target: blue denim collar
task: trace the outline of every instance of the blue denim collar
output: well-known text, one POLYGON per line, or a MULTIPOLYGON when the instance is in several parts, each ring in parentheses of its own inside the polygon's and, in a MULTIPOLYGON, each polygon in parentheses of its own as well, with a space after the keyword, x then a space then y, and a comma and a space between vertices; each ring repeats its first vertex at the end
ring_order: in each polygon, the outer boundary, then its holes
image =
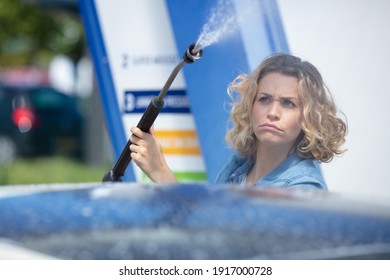
MULTIPOLYGON (((280 176, 280 175, 291 167, 295 165, 302 160, 297 153, 293 153, 287 157, 287 158, 268 174, 260 179, 256 184, 260 184, 264 181, 271 181, 280 176)), ((247 173, 251 170, 254 165, 255 161, 253 157, 249 157, 248 159, 237 159, 239 166, 236 170, 231 176, 231 181, 234 183, 245 183, 247 173)))

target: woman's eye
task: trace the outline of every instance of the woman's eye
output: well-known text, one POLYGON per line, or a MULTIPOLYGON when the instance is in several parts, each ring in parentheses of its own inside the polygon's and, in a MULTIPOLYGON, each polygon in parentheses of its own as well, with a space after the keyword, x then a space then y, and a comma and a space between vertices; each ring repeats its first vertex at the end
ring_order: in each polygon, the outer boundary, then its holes
POLYGON ((266 96, 261 97, 259 99, 260 103, 267 104, 271 102, 271 98, 266 96))
POLYGON ((290 108, 295 108, 296 106, 296 104, 292 101, 288 99, 283 99, 282 102, 281 102, 283 106, 290 108))

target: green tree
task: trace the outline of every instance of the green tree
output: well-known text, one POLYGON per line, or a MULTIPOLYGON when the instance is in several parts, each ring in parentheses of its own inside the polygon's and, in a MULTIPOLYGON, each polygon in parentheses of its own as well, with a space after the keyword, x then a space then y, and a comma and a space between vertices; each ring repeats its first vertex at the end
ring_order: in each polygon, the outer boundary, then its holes
POLYGON ((0 64, 3 66, 19 64, 45 64, 49 62, 53 55, 60 53, 66 54, 76 61, 82 56, 84 49, 84 43, 81 23, 77 14, 72 14, 63 10, 45 9, 36 5, 26 3, 20 0, 0 0, 0 64))

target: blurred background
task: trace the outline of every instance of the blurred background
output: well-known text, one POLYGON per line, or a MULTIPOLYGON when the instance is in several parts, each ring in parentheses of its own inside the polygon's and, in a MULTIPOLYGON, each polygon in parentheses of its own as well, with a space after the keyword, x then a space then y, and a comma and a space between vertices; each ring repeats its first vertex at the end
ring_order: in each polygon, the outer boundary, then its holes
POLYGON ((110 146, 104 124, 99 96, 96 88, 92 63, 89 56, 83 32, 83 28, 78 11, 77 0, 0 0, 0 179, 0 185, 100 181, 104 173, 113 163, 110 146))

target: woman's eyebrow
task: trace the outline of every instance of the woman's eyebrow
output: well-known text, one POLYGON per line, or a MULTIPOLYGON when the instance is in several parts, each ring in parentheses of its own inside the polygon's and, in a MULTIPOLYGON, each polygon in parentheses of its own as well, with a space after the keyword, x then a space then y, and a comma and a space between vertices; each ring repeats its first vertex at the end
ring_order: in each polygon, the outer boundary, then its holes
POLYGON ((284 96, 286 97, 282 96, 281 99, 295 100, 300 100, 298 98, 294 97, 284 96))
POLYGON ((264 92, 258 92, 258 94, 264 95, 268 97, 272 97, 274 95, 264 92))
MULTIPOLYGON (((299 99, 297 97, 291 96, 281 96, 280 99, 285 99, 294 100, 298 101, 299 99)), ((264 95, 268 97, 273 97, 273 95, 269 93, 263 92, 259 92, 258 94, 264 95)))

